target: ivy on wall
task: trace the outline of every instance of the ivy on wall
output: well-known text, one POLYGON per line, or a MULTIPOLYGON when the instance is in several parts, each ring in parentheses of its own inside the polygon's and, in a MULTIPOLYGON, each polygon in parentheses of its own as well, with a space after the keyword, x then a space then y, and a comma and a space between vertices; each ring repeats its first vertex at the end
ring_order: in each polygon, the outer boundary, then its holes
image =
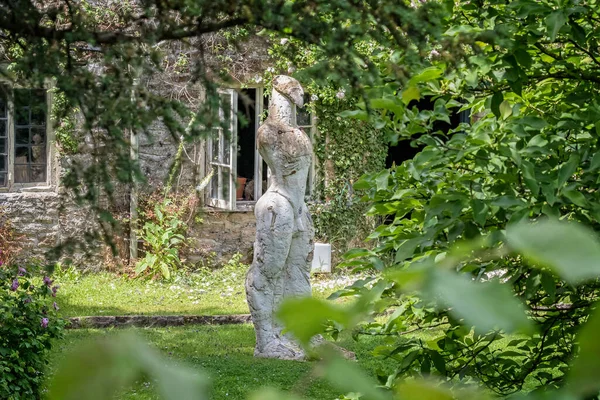
POLYGON ((316 134, 314 138, 314 147, 317 169, 315 179, 315 190, 314 201, 310 206, 316 233, 316 240, 332 243, 336 255, 340 255, 353 246, 359 245, 375 226, 374 218, 365 216, 368 206, 360 201, 360 193, 356 193, 352 187, 355 181, 363 174, 384 169, 387 152, 387 146, 383 132, 374 128, 371 124, 361 121, 355 121, 340 117, 339 113, 352 106, 353 101, 337 99, 335 94, 344 93, 321 89, 316 96, 314 107, 318 120, 316 134))

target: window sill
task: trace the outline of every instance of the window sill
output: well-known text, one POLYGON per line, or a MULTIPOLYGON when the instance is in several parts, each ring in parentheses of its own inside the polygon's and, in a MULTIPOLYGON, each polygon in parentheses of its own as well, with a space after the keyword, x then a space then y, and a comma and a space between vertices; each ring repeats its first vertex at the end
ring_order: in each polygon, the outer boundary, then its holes
POLYGON ((0 194, 23 193, 51 193, 56 194, 56 187, 51 185, 37 186, 20 186, 14 185, 8 189, 8 187, 0 188, 0 194))

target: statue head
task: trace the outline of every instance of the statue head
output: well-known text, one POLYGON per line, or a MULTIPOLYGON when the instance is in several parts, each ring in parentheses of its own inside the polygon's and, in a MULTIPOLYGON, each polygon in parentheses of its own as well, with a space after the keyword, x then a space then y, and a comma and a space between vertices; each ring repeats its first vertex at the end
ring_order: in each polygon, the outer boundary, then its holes
POLYGON ((277 75, 273 80, 273 88, 283 95, 292 103, 301 108, 304 104, 304 92, 302 87, 299 82, 295 79, 291 77, 284 75, 277 75))

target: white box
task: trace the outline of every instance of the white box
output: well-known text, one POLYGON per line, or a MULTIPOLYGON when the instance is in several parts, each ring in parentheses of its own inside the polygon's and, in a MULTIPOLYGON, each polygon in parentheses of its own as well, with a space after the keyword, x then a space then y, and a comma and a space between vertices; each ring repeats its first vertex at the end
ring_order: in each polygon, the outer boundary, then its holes
POLYGON ((331 245, 327 243, 314 243, 314 249, 313 258, 311 268, 311 273, 331 273, 331 245))

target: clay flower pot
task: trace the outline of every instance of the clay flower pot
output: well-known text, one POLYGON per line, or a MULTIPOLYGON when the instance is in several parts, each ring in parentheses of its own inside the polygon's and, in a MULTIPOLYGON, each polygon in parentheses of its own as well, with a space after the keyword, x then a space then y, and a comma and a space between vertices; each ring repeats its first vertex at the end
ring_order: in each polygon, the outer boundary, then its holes
POLYGON ((237 200, 243 200, 243 196, 244 190, 246 184, 247 178, 243 177, 238 177, 237 179, 236 196, 237 200))

